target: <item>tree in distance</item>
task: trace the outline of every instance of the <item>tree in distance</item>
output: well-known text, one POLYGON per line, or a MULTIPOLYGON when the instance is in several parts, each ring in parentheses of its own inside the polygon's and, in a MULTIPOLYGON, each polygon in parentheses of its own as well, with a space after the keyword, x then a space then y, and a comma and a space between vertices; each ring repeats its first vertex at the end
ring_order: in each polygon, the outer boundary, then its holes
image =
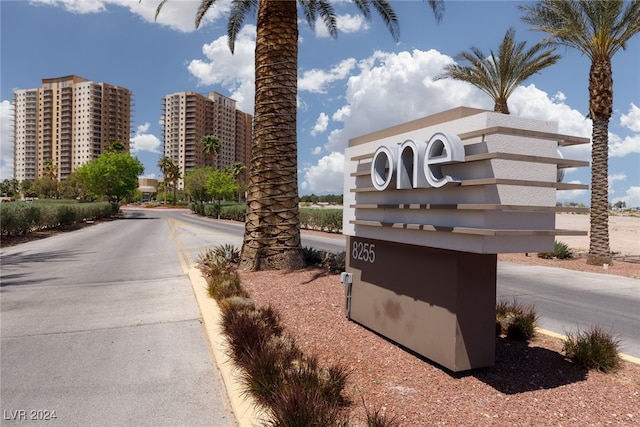
POLYGON ((121 200, 134 194, 138 187, 138 176, 144 172, 144 167, 140 161, 127 153, 107 152, 90 162, 82 165, 76 171, 77 178, 84 182, 89 192, 98 198, 106 197, 108 200, 119 204, 121 200))

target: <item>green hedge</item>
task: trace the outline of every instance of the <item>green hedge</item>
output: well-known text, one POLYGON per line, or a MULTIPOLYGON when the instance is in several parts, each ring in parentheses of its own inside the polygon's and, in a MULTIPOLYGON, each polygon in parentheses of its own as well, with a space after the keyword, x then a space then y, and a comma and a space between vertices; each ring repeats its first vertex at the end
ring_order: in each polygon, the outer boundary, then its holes
POLYGON ((340 233, 342 230, 342 223, 343 213, 342 209, 338 209, 324 208, 320 209, 308 208, 300 208, 300 222, 301 228, 323 231, 333 233, 340 233))
POLYGON ((28 233, 34 231, 59 227, 96 219, 113 216, 114 209, 109 202, 82 203, 66 202, 59 202, 55 203, 49 202, 42 203, 38 202, 29 203, 25 202, 0 203, 0 231, 2 236, 8 236, 28 233))
MULTIPOLYGON (((338 209, 324 208, 320 209, 308 208, 300 208, 300 228, 335 233, 340 233, 342 230, 342 221, 343 213, 342 209, 338 209)), ((246 204, 222 204, 220 211, 220 218, 244 222, 246 211, 246 204)), ((217 204, 190 203, 190 210, 196 214, 218 218, 218 208, 217 204)))

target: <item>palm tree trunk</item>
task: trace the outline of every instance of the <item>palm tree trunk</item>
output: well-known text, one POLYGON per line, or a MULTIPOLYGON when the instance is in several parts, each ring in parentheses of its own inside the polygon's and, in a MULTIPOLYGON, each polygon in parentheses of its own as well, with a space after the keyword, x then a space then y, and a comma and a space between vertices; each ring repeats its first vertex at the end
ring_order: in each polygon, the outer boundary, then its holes
POLYGON ((503 114, 510 114, 508 107, 507 100, 505 99, 500 99, 500 98, 495 100, 494 107, 494 112, 497 112, 503 114))
POLYGON ((609 59, 592 62, 589 79, 590 109, 590 114, 593 121, 592 142, 592 163, 590 225, 590 243, 587 263, 593 265, 611 264, 612 260, 609 241, 608 218, 608 126, 612 111, 613 99, 612 89, 613 85, 611 63, 609 59))
POLYGON ((304 264, 300 240, 297 177, 297 134, 296 130, 298 33, 296 0, 269 1, 261 0, 259 4, 255 56, 255 113, 245 229, 240 268, 256 270, 276 269, 281 270, 302 268, 304 264))

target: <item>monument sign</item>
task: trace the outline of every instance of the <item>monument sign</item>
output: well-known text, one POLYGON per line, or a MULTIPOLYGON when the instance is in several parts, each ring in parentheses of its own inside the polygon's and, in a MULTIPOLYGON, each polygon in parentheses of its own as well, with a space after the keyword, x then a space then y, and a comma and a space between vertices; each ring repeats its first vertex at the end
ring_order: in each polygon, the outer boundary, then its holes
POLYGON ((556 235, 584 233, 555 229, 556 190, 585 189, 587 185, 558 183, 559 168, 588 166, 588 162, 564 159, 558 152, 558 146, 589 143, 589 139, 557 134, 557 123, 527 119, 481 110, 462 107, 351 139, 345 153, 345 184, 343 232, 347 237, 347 268, 342 280, 346 283, 347 317, 455 372, 493 365, 495 350, 496 254, 510 252, 552 252, 556 235))

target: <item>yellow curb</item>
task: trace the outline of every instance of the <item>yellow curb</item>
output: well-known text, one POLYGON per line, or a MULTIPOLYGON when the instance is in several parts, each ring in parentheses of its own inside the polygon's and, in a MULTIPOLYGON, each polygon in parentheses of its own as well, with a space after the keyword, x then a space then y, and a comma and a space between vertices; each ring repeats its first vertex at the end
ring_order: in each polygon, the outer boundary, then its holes
POLYGON ((260 409, 252 398, 243 393, 238 369, 228 356, 228 344, 226 338, 223 334, 220 326, 221 312, 216 301, 209 297, 207 290, 207 283, 205 279, 197 268, 190 268, 189 276, 201 313, 214 356, 220 372, 234 413, 239 427, 252 427, 260 425, 268 418, 266 413, 260 409))
MULTIPOLYGON (((536 328, 536 331, 540 333, 551 337, 556 338, 563 340, 565 340, 567 336, 558 333, 540 328, 536 328)), ((628 362, 640 365, 640 358, 638 358, 628 355, 620 353, 620 358, 628 362)))

